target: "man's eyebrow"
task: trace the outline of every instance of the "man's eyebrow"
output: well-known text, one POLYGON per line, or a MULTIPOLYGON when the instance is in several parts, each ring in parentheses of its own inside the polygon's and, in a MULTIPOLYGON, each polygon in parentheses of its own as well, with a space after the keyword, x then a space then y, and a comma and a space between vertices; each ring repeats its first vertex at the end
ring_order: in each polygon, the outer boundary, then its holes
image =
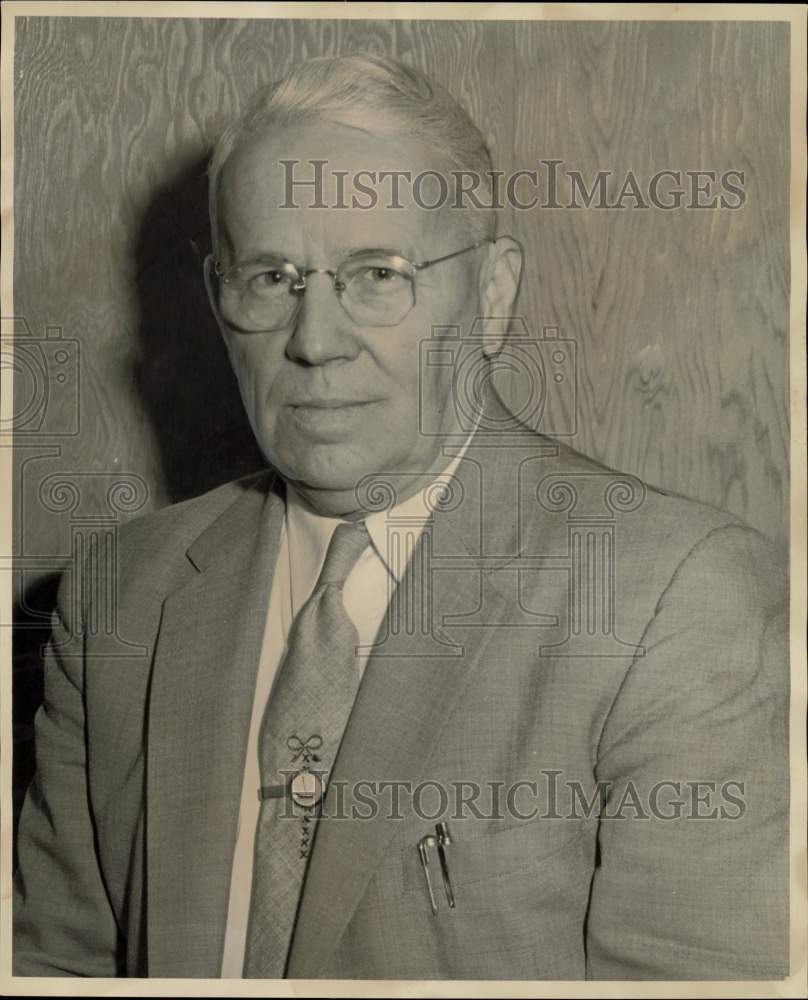
MULTIPOLYGON (((356 245, 340 245, 333 250, 333 262, 338 263, 342 260, 361 254, 369 253, 399 256, 411 260, 411 255, 402 246, 392 247, 386 247, 362 244, 356 245)), ((284 252, 272 249, 262 249, 239 260, 239 264, 269 258, 283 260, 289 260, 297 266, 301 266, 299 262, 284 252)))
POLYGON ((339 252, 345 256, 349 257, 364 253, 369 253, 399 256, 407 256, 406 252, 400 247, 385 247, 361 245, 353 248, 341 248, 339 252))
POLYGON ((283 252, 271 249, 259 249, 254 252, 235 258, 235 264, 243 264, 268 258, 280 260, 290 260, 289 256, 283 252))

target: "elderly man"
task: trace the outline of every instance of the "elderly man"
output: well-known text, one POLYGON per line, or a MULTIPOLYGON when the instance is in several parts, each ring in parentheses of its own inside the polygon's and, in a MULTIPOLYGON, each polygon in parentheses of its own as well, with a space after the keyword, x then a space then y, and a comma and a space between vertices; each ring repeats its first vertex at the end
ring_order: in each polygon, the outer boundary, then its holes
POLYGON ((205 281, 268 470, 130 523, 119 538, 117 625, 133 653, 88 630, 64 582, 47 657, 45 703, 37 719, 37 772, 21 820, 15 902, 15 969, 21 975, 521 979, 770 978, 787 973, 787 825, 785 579, 763 538, 729 514, 651 488, 593 462, 510 415, 490 386, 502 372, 529 363, 539 425, 555 386, 570 377, 567 342, 538 344, 514 314, 523 260, 518 242, 497 232, 483 196, 443 199, 445 176, 490 178, 490 158, 480 133, 453 100, 418 73, 387 59, 356 57, 309 60, 260 95, 217 144, 211 167, 212 254, 205 281), (398 187, 379 198, 368 187, 395 174, 398 187))

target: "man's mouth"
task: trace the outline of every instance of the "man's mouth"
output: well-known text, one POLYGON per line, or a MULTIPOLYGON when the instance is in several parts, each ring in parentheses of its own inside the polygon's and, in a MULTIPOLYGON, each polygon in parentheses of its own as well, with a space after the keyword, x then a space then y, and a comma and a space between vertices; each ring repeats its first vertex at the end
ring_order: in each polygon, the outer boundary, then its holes
POLYGON ((357 428, 371 418, 374 406, 382 401, 377 399, 356 399, 336 397, 309 399, 289 404, 288 411, 293 421, 307 434, 323 440, 342 439, 345 434, 355 434, 357 428))
POLYGON ((336 410, 361 407, 366 407, 380 401, 376 399, 327 398, 316 398, 318 399, 304 400, 289 404, 293 410, 336 410))

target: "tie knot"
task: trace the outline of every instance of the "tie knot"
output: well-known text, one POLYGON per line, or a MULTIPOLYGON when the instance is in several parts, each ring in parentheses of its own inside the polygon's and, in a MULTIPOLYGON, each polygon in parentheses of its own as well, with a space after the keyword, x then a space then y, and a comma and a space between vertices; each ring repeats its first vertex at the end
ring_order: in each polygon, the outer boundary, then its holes
POLYGON ((317 585, 334 584, 341 588, 361 554, 370 542, 366 526, 362 520, 358 522, 343 522, 337 527, 332 536, 317 585))

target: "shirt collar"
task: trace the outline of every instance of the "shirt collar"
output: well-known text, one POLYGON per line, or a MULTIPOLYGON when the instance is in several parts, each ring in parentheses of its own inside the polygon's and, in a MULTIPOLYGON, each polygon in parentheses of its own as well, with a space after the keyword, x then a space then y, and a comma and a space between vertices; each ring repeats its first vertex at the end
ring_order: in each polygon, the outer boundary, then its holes
MULTIPOLYGON (((287 530, 293 607, 296 614, 313 590, 319 576, 332 535, 342 520, 317 514, 304 505, 293 485, 287 483, 287 530)), ((392 535, 405 530, 416 540, 435 507, 429 500, 439 492, 432 488, 448 480, 455 472, 469 445, 474 432, 472 431, 460 450, 443 471, 437 474, 428 486, 391 508, 369 514, 365 522, 374 550, 392 576, 399 582, 406 568, 406 560, 402 562, 394 557, 393 551, 401 552, 403 547, 389 545, 392 535)))

